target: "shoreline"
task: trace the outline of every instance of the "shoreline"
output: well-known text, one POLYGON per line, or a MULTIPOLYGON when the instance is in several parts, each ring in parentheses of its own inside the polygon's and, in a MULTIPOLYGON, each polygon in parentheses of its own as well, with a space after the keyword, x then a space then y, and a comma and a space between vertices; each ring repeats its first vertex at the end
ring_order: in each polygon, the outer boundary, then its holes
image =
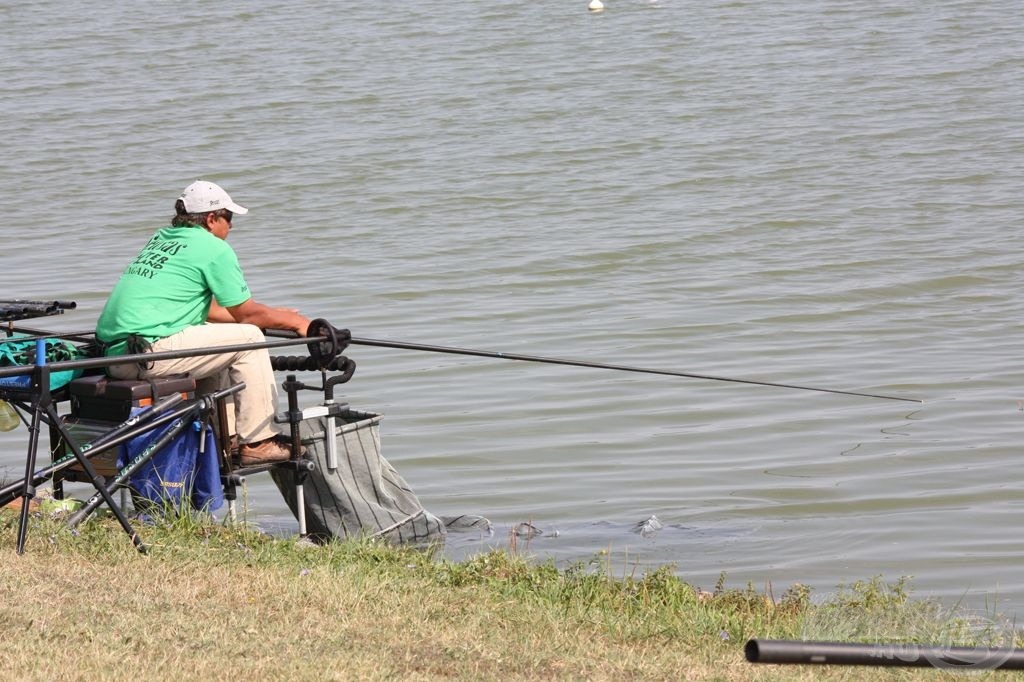
MULTIPOLYGON (((911 596, 909 581, 860 580, 818 604, 809 588, 795 584, 780 594, 716 585, 713 591, 695 587, 676 577, 668 566, 621 577, 610 576, 608 563, 593 561, 560 569, 499 549, 455 564, 422 551, 365 541, 332 542, 314 547, 187 515, 140 528, 150 553, 139 554, 111 519, 97 518, 68 533, 59 514, 33 513, 24 556, 12 551, 18 515, 0 510, 0 620, 8 625, 10 656, 0 671, 32 670, 33 680, 73 670, 83 678, 131 671, 139 679, 159 679, 170 669, 183 674, 223 680, 229 667, 233 674, 258 674, 271 679, 544 679, 850 679, 854 669, 838 666, 754 666, 744 659, 744 644, 752 639, 870 642, 930 642, 947 645, 1023 644, 1022 633, 972 630, 962 616, 911 596)), ((872 679, 934 679, 934 671, 895 671, 860 668, 872 679)))

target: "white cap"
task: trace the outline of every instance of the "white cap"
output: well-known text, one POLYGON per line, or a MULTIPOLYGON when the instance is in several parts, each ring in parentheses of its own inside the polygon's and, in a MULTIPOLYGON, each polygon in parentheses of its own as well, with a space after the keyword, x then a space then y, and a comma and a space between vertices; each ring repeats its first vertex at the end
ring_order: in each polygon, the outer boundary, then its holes
POLYGON ((248 213, 248 209, 233 202, 225 190, 213 183, 205 181, 197 180, 184 189, 179 198, 184 204, 186 213, 204 213, 224 209, 230 210, 232 213, 242 215, 248 213))

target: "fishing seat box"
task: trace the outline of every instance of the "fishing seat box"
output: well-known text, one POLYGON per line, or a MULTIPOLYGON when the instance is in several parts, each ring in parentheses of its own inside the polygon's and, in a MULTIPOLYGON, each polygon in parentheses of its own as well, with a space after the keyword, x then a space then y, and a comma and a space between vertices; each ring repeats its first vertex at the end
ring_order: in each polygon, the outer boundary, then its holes
MULTIPOLYGON (((180 392, 185 400, 195 399, 196 386, 194 377, 183 375, 147 380, 119 380, 100 375, 79 377, 69 383, 70 414, 63 417, 62 421, 77 445, 88 444, 130 418, 133 410, 151 405, 158 399, 180 392)), ((117 473, 118 448, 116 447, 91 458, 90 462, 100 476, 111 477, 117 473)), ((80 465, 76 462, 60 473, 60 478, 73 481, 88 481, 80 465)), ((54 460, 72 451, 59 436, 53 448, 54 460)))
POLYGON ((70 410, 72 418, 120 423, 128 419, 131 415, 133 409, 149 406, 159 399, 179 392, 185 400, 194 399, 196 386, 194 377, 183 375, 145 380, 117 380, 100 375, 82 377, 69 383, 70 410))

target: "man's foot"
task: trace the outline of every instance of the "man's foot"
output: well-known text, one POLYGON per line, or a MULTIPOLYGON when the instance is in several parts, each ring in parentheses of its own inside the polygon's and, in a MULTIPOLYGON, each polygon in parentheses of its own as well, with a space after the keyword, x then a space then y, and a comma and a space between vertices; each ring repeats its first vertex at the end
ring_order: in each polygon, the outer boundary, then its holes
POLYGON ((286 461, 291 459, 291 451, 289 445, 280 437, 273 437, 254 443, 242 444, 239 449, 239 463, 243 466, 253 466, 286 461))

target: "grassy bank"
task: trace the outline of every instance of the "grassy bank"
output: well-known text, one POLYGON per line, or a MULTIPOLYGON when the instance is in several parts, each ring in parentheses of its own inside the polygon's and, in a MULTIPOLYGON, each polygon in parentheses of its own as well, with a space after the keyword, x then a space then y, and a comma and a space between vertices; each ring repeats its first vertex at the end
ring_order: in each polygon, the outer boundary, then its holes
POLYGON ((34 515, 24 556, 14 553, 17 516, 0 510, 0 629, 4 634, 0 671, 7 679, 165 678, 206 679, 496 679, 701 680, 934 679, 948 674, 931 670, 753 665, 744 661, 743 644, 750 638, 806 638, 852 641, 893 641, 901 639, 971 645, 988 636, 933 603, 911 599, 905 583, 887 585, 873 579, 843 588, 826 603, 818 603, 799 585, 778 596, 755 590, 699 589, 680 580, 667 568, 636 576, 607 556, 564 570, 534 563, 509 552, 494 551, 459 563, 435 560, 423 552, 356 541, 309 548, 240 528, 226 528, 189 519, 142 530, 151 552, 138 555, 118 526, 104 520, 89 522, 74 536, 56 519, 34 515))

